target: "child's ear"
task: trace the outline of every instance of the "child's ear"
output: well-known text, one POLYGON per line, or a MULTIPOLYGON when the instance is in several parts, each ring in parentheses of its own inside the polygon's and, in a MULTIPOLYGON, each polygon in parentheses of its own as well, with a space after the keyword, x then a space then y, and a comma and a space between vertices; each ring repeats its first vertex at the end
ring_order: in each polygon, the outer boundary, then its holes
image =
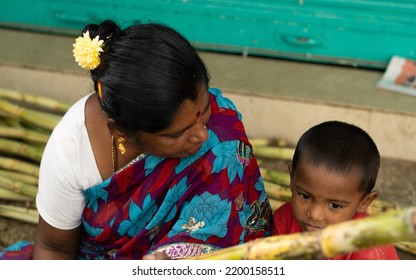
POLYGON ((372 202, 377 198, 378 194, 378 192, 374 191, 372 191, 363 198, 360 203, 358 207, 357 212, 361 213, 365 212, 372 202))
POLYGON ((292 185, 291 181, 293 180, 293 174, 292 163, 289 163, 288 165, 288 169, 290 177, 290 183, 289 187, 291 192, 292 192, 292 185))
POLYGON ((292 177, 293 173, 292 175, 292 163, 289 163, 288 165, 288 169, 290 177, 292 177))

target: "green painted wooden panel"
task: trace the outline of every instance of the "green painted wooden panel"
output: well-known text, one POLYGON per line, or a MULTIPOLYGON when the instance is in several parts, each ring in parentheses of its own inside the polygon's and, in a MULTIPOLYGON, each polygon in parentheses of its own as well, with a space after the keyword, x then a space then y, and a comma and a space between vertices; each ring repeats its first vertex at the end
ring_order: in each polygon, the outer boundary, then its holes
POLYGON ((125 26, 136 20, 147 21, 155 21, 167 24, 175 28, 185 35, 198 49, 255 55, 286 58, 300 60, 378 68, 385 68, 391 57, 395 54, 416 60, 416 0, 379 1, 375 0, 326 1, 322 0, 278 0, 274 1, 216 0, 207 1, 197 0, 149 0, 145 1, 75 0, 70 1, 48 0, 0 0, 0 25, 8 27, 15 27, 47 32, 55 32, 74 35, 86 24, 110 18, 125 26))

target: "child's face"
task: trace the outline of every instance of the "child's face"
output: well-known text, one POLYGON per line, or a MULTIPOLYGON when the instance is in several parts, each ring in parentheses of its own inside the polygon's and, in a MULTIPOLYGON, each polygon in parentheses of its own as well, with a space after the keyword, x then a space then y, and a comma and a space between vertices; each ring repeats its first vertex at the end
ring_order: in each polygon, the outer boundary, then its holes
POLYGON ((298 165, 295 173, 293 174, 290 166, 289 169, 291 176, 292 207, 295 218, 301 227, 303 231, 313 231, 322 229, 329 225, 349 220, 353 217, 356 212, 364 212, 371 202, 378 194, 373 192, 365 196, 359 190, 359 186, 361 178, 360 173, 357 171, 347 175, 328 171, 324 166, 314 166, 306 162, 301 160, 298 165))

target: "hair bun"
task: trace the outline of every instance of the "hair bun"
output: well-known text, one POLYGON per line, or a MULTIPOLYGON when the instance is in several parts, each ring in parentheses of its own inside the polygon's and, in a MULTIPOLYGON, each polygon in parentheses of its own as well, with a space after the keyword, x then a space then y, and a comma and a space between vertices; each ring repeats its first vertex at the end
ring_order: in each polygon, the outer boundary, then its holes
POLYGON ((94 37, 99 36, 99 39, 104 41, 105 42, 109 40, 111 38, 121 30, 119 26, 114 22, 110 20, 106 20, 99 24, 100 25, 94 24, 90 24, 85 26, 82 32, 82 34, 88 31, 91 39, 96 38, 94 37))
POLYGON ((90 25, 86 25, 82 31, 81 34, 82 35, 87 32, 89 32, 89 36, 91 39, 95 38, 98 34, 98 27, 100 27, 96 24, 88 24, 90 25))

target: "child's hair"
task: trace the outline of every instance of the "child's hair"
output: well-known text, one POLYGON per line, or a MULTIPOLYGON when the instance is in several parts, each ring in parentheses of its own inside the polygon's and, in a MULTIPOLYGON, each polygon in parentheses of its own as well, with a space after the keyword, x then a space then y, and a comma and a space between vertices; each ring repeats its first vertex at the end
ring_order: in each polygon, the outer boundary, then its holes
POLYGON ((292 167, 293 174, 300 160, 316 166, 324 166, 327 170, 341 174, 347 174, 357 170, 362 173, 362 180, 358 191, 365 193, 370 193, 374 187, 376 180, 380 164, 380 156, 376 145, 370 136, 362 129, 354 125, 338 121, 326 121, 311 128, 303 134, 297 144, 293 158, 292 167))
POLYGON ((92 24, 85 26, 82 33, 89 31, 90 39, 99 36, 99 40, 104 40, 103 51, 100 55, 101 62, 97 68, 90 71, 96 92, 98 89, 97 82, 100 81, 102 90, 102 108, 115 122, 118 128, 126 134, 142 131, 152 133, 160 131, 169 126, 180 105, 186 100, 196 101, 200 89, 208 88, 209 78, 206 67, 189 41, 176 31, 169 27, 156 23, 137 23, 124 29, 120 28, 115 22, 107 20, 98 25, 92 24))

